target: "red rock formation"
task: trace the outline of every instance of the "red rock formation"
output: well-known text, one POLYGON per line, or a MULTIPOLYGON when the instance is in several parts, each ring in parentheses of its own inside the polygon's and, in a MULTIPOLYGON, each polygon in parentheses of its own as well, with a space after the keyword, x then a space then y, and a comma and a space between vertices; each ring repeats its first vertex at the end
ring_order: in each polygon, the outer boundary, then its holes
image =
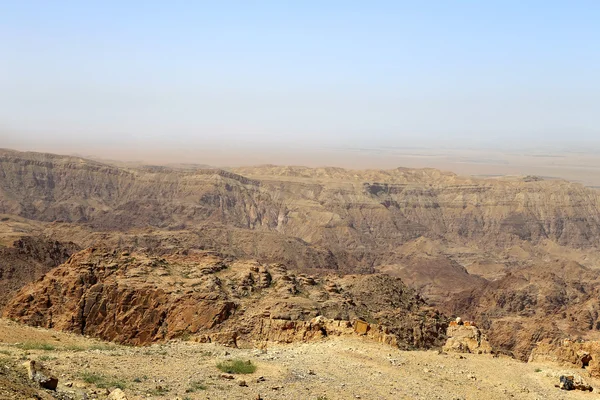
POLYGON ((233 345, 256 342, 310 340, 324 336, 353 333, 349 320, 360 317, 379 322, 371 325, 367 337, 377 341, 409 348, 435 346, 443 339, 445 319, 419 299, 396 278, 379 275, 321 278, 291 274, 281 265, 264 266, 253 262, 227 264, 222 258, 207 253, 159 257, 88 249, 71 257, 67 263, 53 270, 38 281, 24 288, 5 308, 4 316, 27 324, 75 332, 129 344, 143 344, 184 336, 191 336, 202 341, 216 341, 233 345))

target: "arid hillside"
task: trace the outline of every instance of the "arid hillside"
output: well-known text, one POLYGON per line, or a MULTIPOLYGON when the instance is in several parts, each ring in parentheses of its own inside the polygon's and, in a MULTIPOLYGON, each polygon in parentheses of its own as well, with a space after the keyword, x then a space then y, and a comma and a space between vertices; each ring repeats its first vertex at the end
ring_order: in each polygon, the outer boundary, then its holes
POLYGON ((44 154, 1 151, 0 158, 0 213, 12 214, 35 220, 83 223, 97 230, 122 230, 148 226, 164 229, 187 229, 209 224, 217 224, 263 232, 273 232, 317 246, 324 246, 334 253, 338 265, 350 270, 369 269, 392 257, 397 247, 417 237, 504 246, 523 240, 535 243, 547 238, 563 246, 584 247, 600 245, 600 192, 564 181, 545 181, 528 177, 521 179, 473 179, 431 169, 411 170, 406 169, 353 171, 335 168, 265 167, 241 168, 230 172, 216 169, 178 170, 161 167, 119 168, 82 159, 44 154))
POLYGON ((375 324, 369 336, 374 340, 405 348, 430 348, 444 344, 447 319, 431 308, 399 279, 379 274, 317 277, 289 272, 281 265, 264 265, 254 262, 232 262, 208 253, 177 254, 160 257, 89 249, 76 254, 65 264, 51 271, 38 281, 23 288, 5 307, 3 316, 23 323, 77 333, 128 344, 143 345, 181 337, 193 337, 199 341, 256 347, 268 342, 294 342, 352 333, 352 321, 359 319, 375 324))
MULTIPOLYGON (((600 339, 600 306, 595 288, 600 281, 600 192, 578 184, 534 177, 477 179, 431 169, 358 170, 272 166, 225 169, 114 166, 80 158, 2 150, 0 154, 0 232, 6 252, 14 253, 9 244, 22 237, 35 236, 62 245, 71 242, 79 248, 99 248, 111 256, 112 269, 89 269, 72 260, 24 290, 5 312, 26 322, 76 331, 94 326, 101 338, 135 341, 136 332, 127 338, 112 337, 100 326, 81 324, 80 300, 99 293, 74 291, 81 281, 92 287, 100 282, 118 299, 130 301, 117 282, 124 280, 141 287, 156 279, 157 270, 128 264, 119 254, 138 254, 148 260, 165 258, 167 264, 179 252, 181 257, 208 252, 229 265, 252 263, 265 266, 280 265, 293 276, 312 275, 316 279, 348 279, 345 275, 399 278, 429 304, 449 317, 459 315, 474 320, 488 331, 493 345, 525 360, 538 340, 567 337, 600 339), (139 275, 132 282, 127 270, 134 267, 139 275), (45 314, 52 315, 53 321, 39 319, 45 314)), ((159 279, 153 289, 170 293, 164 301, 198 301, 197 294, 182 294, 172 291, 186 289, 186 280, 159 279)), ((306 310, 312 315, 328 309, 315 297, 306 310)), ((147 333, 154 338, 171 338, 183 332, 173 331, 147 333)), ((233 293, 218 291, 219 301, 231 302, 233 293)), ((26 274, 14 290, 41 274, 26 274)), ((348 308, 358 316, 359 304, 348 308)), ((269 289, 264 294, 277 296, 279 292, 269 289)), ((163 318, 154 316, 150 320, 154 325, 163 318)), ((106 268, 94 258, 91 265, 106 268)), ((371 293, 380 292, 374 284, 371 293)))

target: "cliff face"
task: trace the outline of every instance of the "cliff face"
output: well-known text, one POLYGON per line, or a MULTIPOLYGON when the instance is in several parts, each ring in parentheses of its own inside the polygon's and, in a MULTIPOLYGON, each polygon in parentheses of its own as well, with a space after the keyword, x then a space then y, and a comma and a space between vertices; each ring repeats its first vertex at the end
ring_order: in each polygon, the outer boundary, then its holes
POLYGON ((78 246, 73 243, 63 243, 56 241, 49 240, 43 237, 23 237, 25 238, 15 241, 12 247, 6 248, 0 247, 0 309, 22 287, 30 282, 37 280, 50 270, 66 261, 75 251, 79 250, 78 246))
POLYGON ((398 279, 383 275, 373 275, 319 278, 307 275, 290 273, 282 265, 263 265, 255 262, 231 263, 217 256, 205 253, 157 257, 136 253, 119 253, 88 249, 73 256, 67 262, 21 290, 5 307, 3 316, 31 325, 63 330, 131 344, 143 344, 190 335, 201 341, 207 340, 235 344, 244 342, 257 343, 267 340, 286 341, 301 340, 328 333, 341 334, 351 321, 358 318, 382 325, 380 340, 407 348, 441 345, 447 323, 444 317, 428 306, 398 279), (322 320, 311 322, 318 315, 322 320))
POLYGON ((434 170, 353 171, 334 168, 312 169, 297 167, 270 167, 242 168, 229 172, 214 169, 187 171, 150 167, 134 169, 119 168, 81 159, 33 153, 2 151, 0 157, 0 213, 16 214, 32 219, 47 221, 81 222, 97 230, 120 230, 150 226, 162 229, 188 229, 217 224, 233 229, 251 230, 260 235, 272 233, 331 251, 335 258, 333 263, 346 270, 372 271, 375 266, 395 261, 395 254, 398 246, 422 236, 478 245, 505 246, 521 241, 536 243, 546 238, 568 247, 588 247, 600 245, 600 192, 563 181, 532 181, 523 179, 489 180, 468 179, 434 170))
POLYGON ((180 172, 159 168, 122 169, 81 159, 34 153, 17 153, 5 151, 0 153, 0 213, 15 214, 31 219, 49 221, 84 222, 98 229, 119 230, 142 226, 170 227, 185 223, 210 222, 221 222, 246 228, 273 227, 277 224, 278 209, 276 203, 258 193, 258 183, 228 172, 217 170, 200 170, 192 173, 180 172))

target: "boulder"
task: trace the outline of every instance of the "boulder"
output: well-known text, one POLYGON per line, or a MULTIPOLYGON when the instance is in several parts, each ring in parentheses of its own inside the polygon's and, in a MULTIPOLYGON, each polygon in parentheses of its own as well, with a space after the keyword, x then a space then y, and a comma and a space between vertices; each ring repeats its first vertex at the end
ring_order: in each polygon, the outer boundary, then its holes
POLYGON ((589 385, 580 377, 561 375, 559 378, 559 384, 557 385, 561 390, 565 390, 569 391, 574 390, 588 391, 593 392, 593 387, 589 385))
POLYGON ((472 323, 459 325, 458 323, 449 325, 447 331, 448 338, 445 345, 443 347, 443 351, 450 352, 484 354, 491 353, 492 349, 485 335, 472 323))
POLYGON ((108 400, 127 400, 127 398, 125 394, 121 389, 117 388, 110 393, 107 399, 108 400))
POLYGON ((30 360, 22 364, 27 370, 29 379, 39 384, 42 388, 52 390, 56 390, 58 383, 58 378, 52 375, 40 364, 33 360, 30 360))

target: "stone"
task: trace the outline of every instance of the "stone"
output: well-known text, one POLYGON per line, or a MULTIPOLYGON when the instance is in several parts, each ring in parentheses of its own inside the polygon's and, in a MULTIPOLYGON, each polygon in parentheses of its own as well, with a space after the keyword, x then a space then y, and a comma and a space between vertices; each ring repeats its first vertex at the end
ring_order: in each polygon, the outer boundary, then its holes
POLYGON ((22 364, 27 370, 29 379, 39 384, 42 388, 52 390, 56 390, 58 383, 58 378, 50 374, 42 365, 37 363, 33 360, 29 360, 22 364))
POLYGON ((448 338, 445 345, 443 347, 443 351, 450 352, 484 354, 491 353, 492 349, 487 337, 474 325, 449 325, 447 329, 447 334, 448 338))
POLYGON ((125 394, 121 389, 118 388, 109 393, 107 400, 127 400, 127 398, 125 394))
POLYGON ((560 379, 559 388, 562 390, 568 390, 566 391, 574 390, 574 387, 573 376, 567 376, 563 375, 558 379, 560 379))
POLYGON ((354 331, 358 334, 362 335, 366 335, 369 329, 369 325, 367 322, 360 320, 356 320, 354 326, 354 331))
POLYGON ((238 385, 241 387, 246 387, 248 386, 246 381, 244 380, 242 380, 238 382, 238 385))

